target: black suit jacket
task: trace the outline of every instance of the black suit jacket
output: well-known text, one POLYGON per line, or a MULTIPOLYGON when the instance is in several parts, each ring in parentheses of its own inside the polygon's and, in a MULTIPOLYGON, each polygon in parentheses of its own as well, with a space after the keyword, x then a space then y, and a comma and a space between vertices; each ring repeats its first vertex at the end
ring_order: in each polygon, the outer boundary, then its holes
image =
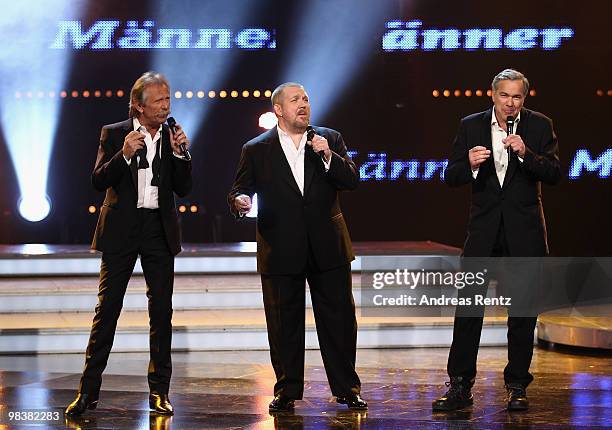
POLYGON ((229 209, 238 217, 234 204, 234 198, 241 193, 251 196, 257 192, 258 211, 256 235, 258 250, 257 254, 258 272, 268 274, 301 274, 306 266, 310 246, 318 268, 323 271, 346 264, 354 259, 350 238, 339 203, 339 191, 356 189, 358 182, 358 176, 355 165, 348 155, 342 136, 335 130, 315 126, 315 132, 327 139, 332 153, 330 169, 326 173, 321 158, 307 145, 304 161, 304 195, 302 196, 281 146, 276 127, 249 141, 243 147, 234 183, 228 197, 229 209))
MULTIPOLYGON (((93 239, 92 248, 104 252, 117 252, 123 249, 131 231, 136 227, 138 222, 137 207, 137 164, 134 157, 129 166, 123 157, 122 149, 126 135, 133 130, 133 120, 129 119, 115 124, 105 125, 102 129, 97 157, 91 180, 97 190, 106 192, 93 239)), ((158 191, 159 210, 168 246, 174 256, 181 251, 180 238, 175 202, 174 193, 182 197, 190 191, 192 186, 191 171, 191 163, 173 156, 168 129, 165 124, 162 129, 160 184, 158 191)))
POLYGON ((487 257, 491 255, 502 215, 510 256, 542 256, 548 254, 546 228, 542 202, 541 183, 554 184, 559 182, 561 175, 558 153, 558 144, 551 120, 543 114, 523 108, 516 133, 521 136, 526 146, 524 161, 520 162, 515 154, 511 156, 503 185, 500 185, 495 169, 493 155, 481 164, 477 177, 473 179, 468 157, 468 151, 475 146, 483 146, 492 151, 491 124, 493 108, 486 111, 474 114, 462 119, 445 174, 445 181, 452 186, 471 184, 472 194, 467 238, 464 247, 464 256, 487 257))

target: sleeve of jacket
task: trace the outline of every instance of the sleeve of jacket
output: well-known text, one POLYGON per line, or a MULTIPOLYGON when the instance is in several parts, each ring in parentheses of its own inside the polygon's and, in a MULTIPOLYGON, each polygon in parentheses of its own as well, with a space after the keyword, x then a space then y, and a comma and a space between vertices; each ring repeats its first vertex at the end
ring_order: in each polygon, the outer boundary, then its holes
POLYGON ((524 159, 523 166, 527 171, 534 175, 536 179, 550 185, 557 184, 561 178, 561 170, 558 152, 558 143, 556 135, 553 128, 552 121, 548 118, 544 118, 544 124, 543 131, 541 136, 540 153, 537 153, 527 146, 524 159))
POLYGON ((359 177, 356 166, 350 157, 347 152, 347 148, 341 134, 338 133, 337 138, 331 147, 332 155, 329 171, 327 172, 327 176, 338 190, 353 190, 357 188, 359 181, 359 177))
POLYGON ((252 197, 255 192, 255 180, 254 161, 252 157, 251 151, 253 147, 251 145, 245 144, 242 149, 240 158, 234 181, 231 189, 228 195, 227 199, 230 211, 236 219, 240 219, 241 217, 234 205, 234 200, 238 195, 245 194, 252 198, 252 197))
POLYGON ((122 148, 122 142, 118 149, 117 145, 110 136, 110 129, 104 126, 101 133, 97 156, 93 172, 91 177, 92 183, 96 190, 100 191, 104 191, 108 188, 117 185, 120 181, 123 175, 129 173, 129 167, 123 157, 122 148))
POLYGON ((460 123, 459 129, 453 143, 452 150, 447 167, 445 171, 445 181, 450 187, 455 187, 467 184, 472 182, 473 178, 468 156, 469 147, 468 146, 465 119, 462 119, 460 123))
POLYGON ((192 165, 191 161, 188 161, 172 156, 173 169, 172 174, 172 190, 180 197, 184 197, 192 190, 192 177, 191 173, 192 169, 192 165))

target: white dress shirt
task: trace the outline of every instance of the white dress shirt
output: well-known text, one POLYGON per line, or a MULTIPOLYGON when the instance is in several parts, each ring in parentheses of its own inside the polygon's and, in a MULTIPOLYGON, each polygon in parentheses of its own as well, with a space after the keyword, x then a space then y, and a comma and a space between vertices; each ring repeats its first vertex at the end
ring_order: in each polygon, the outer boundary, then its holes
MULTIPOLYGON (((507 137, 507 133, 498 123, 494 109, 493 110, 491 124, 491 130, 492 152, 495 170, 501 187, 503 185, 509 162, 509 156, 508 149, 504 147, 503 139, 507 137)), ((520 120, 520 111, 515 121, 513 133, 515 134, 520 120)), ((471 171, 474 179, 478 176, 479 168, 471 171)), ((523 161, 519 156, 519 162, 523 161)))
MULTIPOLYGON (((294 178, 299 188, 302 195, 304 195, 304 159, 307 134, 306 132, 303 134, 297 149, 290 135, 280 128, 280 126, 277 126, 278 134, 282 149, 290 167, 294 178)), ((329 170, 331 162, 331 157, 329 161, 322 160, 326 172, 329 170)))
MULTIPOLYGON (((147 169, 138 169, 138 193, 137 208, 159 209, 158 196, 158 187, 150 184, 153 177, 153 172, 152 168, 153 160, 156 154, 156 142, 161 139, 161 134, 162 126, 160 125, 154 137, 152 137, 144 126, 141 125, 137 118, 133 118, 133 125, 134 131, 139 131, 145 135, 144 141, 147 149, 146 156, 149 166, 147 169)), ((135 156, 135 162, 139 162, 139 156, 135 156)), ((132 159, 126 161, 130 166, 132 159)), ((160 149, 162 143, 160 140, 160 149)))

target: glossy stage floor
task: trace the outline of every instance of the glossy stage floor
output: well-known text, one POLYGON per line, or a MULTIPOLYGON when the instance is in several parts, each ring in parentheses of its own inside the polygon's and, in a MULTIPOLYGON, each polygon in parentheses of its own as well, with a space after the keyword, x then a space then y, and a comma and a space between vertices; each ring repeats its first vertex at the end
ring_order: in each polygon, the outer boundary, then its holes
POLYGON ((535 380, 528 390, 532 408, 525 412, 509 413, 504 409, 502 372, 506 354, 505 347, 484 347, 479 354, 479 372, 474 390, 476 405, 463 411, 451 413, 431 413, 431 400, 445 391, 447 348, 375 349, 358 349, 357 363, 363 386, 363 395, 369 402, 368 412, 353 412, 334 402, 328 387, 319 351, 306 351, 306 386, 304 400, 296 403, 295 412, 271 416, 267 410, 274 381, 267 351, 203 352, 173 353, 174 371, 170 394, 176 410, 175 417, 164 417, 149 413, 146 400, 148 392, 146 379, 147 353, 112 353, 104 378, 99 407, 77 419, 66 420, 60 413, 74 395, 83 361, 82 354, 45 354, 34 356, 0 356, 0 395, 1 429, 16 428, 141 429, 340 429, 511 429, 612 428, 612 362, 609 355, 577 355, 573 352, 536 348, 532 368, 535 380), (57 412, 60 420, 18 423, 8 420, 8 413, 26 411, 57 412))

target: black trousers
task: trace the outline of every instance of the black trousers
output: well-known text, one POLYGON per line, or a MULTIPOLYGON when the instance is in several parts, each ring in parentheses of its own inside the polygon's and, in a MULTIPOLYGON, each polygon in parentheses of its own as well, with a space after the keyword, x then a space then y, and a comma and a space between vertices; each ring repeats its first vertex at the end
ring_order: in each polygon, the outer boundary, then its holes
POLYGON ((361 383, 355 369, 357 326, 354 301, 352 297, 350 264, 326 271, 318 271, 310 257, 308 266, 302 274, 294 275, 261 275, 265 310, 271 358, 277 381, 274 388, 274 395, 282 395, 292 399, 302 399, 304 384, 305 323, 305 279, 309 284, 319 343, 325 369, 332 393, 336 396, 345 396, 351 393, 360 394, 361 383))
POLYGON ((146 282, 150 327, 150 360, 148 370, 148 381, 151 391, 163 394, 168 393, 172 369, 171 360, 172 312, 172 299, 174 272, 174 257, 169 250, 158 211, 139 209, 139 220, 138 227, 125 241, 125 249, 118 253, 103 253, 101 266, 98 299, 87 349, 84 369, 79 388, 80 393, 97 394, 101 387, 102 377, 113 343, 118 319, 122 308, 124 295, 139 254, 146 282))
MULTIPOLYGON (((447 363, 447 371, 450 377, 463 377, 473 382, 477 372, 477 358, 483 322, 483 316, 460 316, 461 311, 458 307, 454 321, 453 339, 447 363)), ((533 378, 529 371, 533 353, 534 333, 537 317, 517 317, 510 315, 507 322, 508 328, 507 336, 508 342, 508 362, 504 370, 504 379, 506 384, 515 383, 526 387, 532 382, 533 378)), ((502 220, 500 224, 495 244, 491 257, 510 257, 502 220)), ((482 310, 484 316, 484 308, 482 310)))

